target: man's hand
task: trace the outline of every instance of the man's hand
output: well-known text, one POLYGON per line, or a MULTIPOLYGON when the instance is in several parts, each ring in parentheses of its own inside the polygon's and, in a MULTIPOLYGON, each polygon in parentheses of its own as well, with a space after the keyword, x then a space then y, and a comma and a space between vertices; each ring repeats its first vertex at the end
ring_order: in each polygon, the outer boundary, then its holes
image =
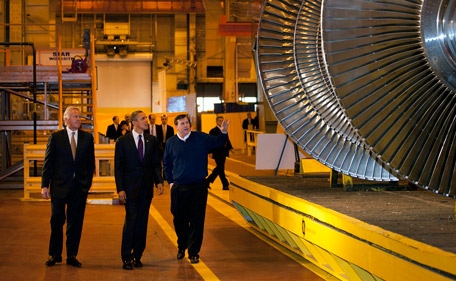
POLYGON ((226 119, 224 119, 221 125, 221 130, 223 133, 227 133, 228 131, 228 127, 231 121, 226 119))
POLYGON ((162 195, 164 190, 163 186, 160 182, 156 187, 157 187, 159 193, 158 194, 158 195, 162 195))
POLYGON ((42 187, 41 190, 41 195, 43 199, 50 199, 50 195, 47 187, 42 187))
POLYGON ((127 199, 125 191, 120 191, 118 194, 119 199, 121 204, 125 204, 127 199))

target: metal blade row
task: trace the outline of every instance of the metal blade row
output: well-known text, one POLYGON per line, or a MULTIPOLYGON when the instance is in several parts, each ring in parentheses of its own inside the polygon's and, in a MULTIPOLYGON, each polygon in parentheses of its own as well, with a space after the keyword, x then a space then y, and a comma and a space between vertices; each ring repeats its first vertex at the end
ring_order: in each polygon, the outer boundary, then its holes
POLYGON ((327 0, 323 1, 271 0, 265 2, 259 24, 256 48, 256 59, 258 75, 270 107, 287 133, 298 145, 320 162, 337 171, 363 179, 390 181, 404 178, 424 188, 449 196, 455 196, 456 182, 455 152, 456 114, 456 96, 453 90, 456 84, 454 30, 455 0, 443 2, 435 1, 355 1, 327 0))

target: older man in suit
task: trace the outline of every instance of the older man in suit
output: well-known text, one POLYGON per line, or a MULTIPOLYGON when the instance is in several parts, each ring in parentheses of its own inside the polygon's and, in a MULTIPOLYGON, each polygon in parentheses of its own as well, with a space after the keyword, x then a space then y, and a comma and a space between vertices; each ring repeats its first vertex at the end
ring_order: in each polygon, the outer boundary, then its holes
POLYGON ((62 130, 52 133, 49 138, 46 150, 42 174, 42 185, 41 194, 44 199, 51 199, 51 232, 49 248, 49 258, 45 265, 52 266, 62 261, 63 237, 63 228, 66 219, 66 240, 67 264, 77 267, 81 267, 81 263, 76 259, 80 242, 88 192, 91 186, 95 167, 94 140, 92 134, 80 130, 81 120, 79 107, 69 106, 64 113, 64 120, 67 127, 62 130))
POLYGON ((158 189, 160 195, 163 191, 163 180, 161 176, 161 168, 158 155, 158 144, 155 137, 144 133, 148 128, 148 123, 146 114, 141 111, 136 111, 131 114, 131 119, 133 126, 133 130, 117 140, 115 148, 115 178, 118 195, 121 203, 125 205, 126 214, 123 227, 121 251, 121 257, 123 264, 123 269, 131 270, 135 267, 142 267, 141 258, 145 249, 150 205, 152 201, 154 184, 158 189))

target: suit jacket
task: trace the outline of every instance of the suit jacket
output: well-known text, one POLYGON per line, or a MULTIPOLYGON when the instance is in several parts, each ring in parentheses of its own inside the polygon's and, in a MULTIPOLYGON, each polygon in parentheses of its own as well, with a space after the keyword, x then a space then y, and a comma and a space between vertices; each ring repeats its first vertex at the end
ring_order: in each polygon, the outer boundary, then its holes
POLYGON ((154 184, 163 183, 163 180, 161 176, 161 167, 158 155, 158 145, 156 137, 143 133, 145 151, 142 163, 139 157, 133 134, 130 132, 121 137, 116 141, 115 148, 115 179, 117 192, 124 191, 126 192, 128 198, 136 198, 140 190, 144 188, 146 189, 146 193, 151 199, 153 196, 153 190, 154 184))
POLYGON ((109 139, 113 139, 115 140, 119 137, 121 136, 121 128, 119 124, 116 131, 116 129, 113 123, 107 127, 106 135, 109 139))
MULTIPOLYGON (((252 118, 250 121, 250 126, 251 124, 253 129, 259 128, 258 127, 258 120, 255 119, 257 118, 252 118)), ((242 128, 245 130, 249 129, 248 128, 249 123, 248 118, 247 118, 243 120, 242 124, 242 128)))
POLYGON ((154 126, 155 126, 155 132, 156 136, 154 137, 157 137, 157 129, 158 131, 157 127, 159 127, 155 124, 153 125, 149 124, 149 126, 148 130, 144 131, 144 134, 152 135, 151 132, 151 127, 154 126))
MULTIPOLYGON (((165 147, 163 143, 164 136, 163 135, 163 130, 162 125, 156 125, 157 133, 157 138, 159 145, 160 148, 163 152, 165 147)), ((168 125, 166 125, 167 127, 166 132, 165 141, 171 137, 174 136, 174 129, 172 126, 168 125)))
MULTIPOLYGON (((213 159, 218 159, 229 156, 229 151, 233 148, 228 136, 227 135, 228 138, 226 142, 223 146, 211 150, 213 159)), ((215 126, 217 127, 212 128, 209 133, 211 135, 217 136, 221 134, 223 134, 222 133, 219 127, 215 126)))
POLYGON ((92 134, 78 129, 77 147, 75 159, 73 159, 70 143, 66 129, 64 129, 51 134, 48 140, 45 156, 42 174, 42 187, 49 187, 51 196, 62 199, 66 197, 73 183, 85 193, 87 194, 92 184, 93 175, 95 168, 94 141, 92 134))

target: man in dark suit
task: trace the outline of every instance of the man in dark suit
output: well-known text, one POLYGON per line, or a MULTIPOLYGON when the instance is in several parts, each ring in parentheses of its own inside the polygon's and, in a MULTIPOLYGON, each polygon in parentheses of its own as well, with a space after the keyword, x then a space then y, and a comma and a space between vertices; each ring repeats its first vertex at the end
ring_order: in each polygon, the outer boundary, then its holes
POLYGON ((242 125, 242 127, 244 131, 244 142, 247 142, 247 135, 246 130, 251 130, 255 129, 255 122, 250 112, 247 113, 247 118, 243 120, 242 125))
MULTIPOLYGON (((242 125, 242 127, 244 131, 244 142, 247 143, 247 130, 253 130, 258 129, 258 116, 257 116, 254 118, 252 118, 251 112, 248 112, 247 114, 247 118, 243 120, 242 125)), ((253 141, 253 137, 251 135, 250 137, 251 139, 249 140, 253 141)))
POLYGON ((167 124, 168 120, 168 116, 164 114, 161 116, 161 120, 162 124, 157 126, 157 139, 163 151, 164 151, 165 146, 166 142, 170 137, 174 136, 174 128, 171 126, 167 124))
POLYGON ((42 174, 42 185, 41 194, 44 199, 51 199, 51 232, 49 250, 49 258, 45 265, 52 266, 62 261, 63 237, 63 226, 67 221, 66 234, 66 240, 67 264, 77 267, 81 267, 81 263, 76 258, 78 251, 81 236, 86 203, 88 192, 91 186, 95 167, 94 144, 94 139, 92 134, 80 130, 81 123, 80 112, 79 108, 70 105, 64 112, 65 129, 52 133, 49 138, 46 150, 42 174))
POLYGON ((111 140, 115 140, 122 135, 121 130, 120 122, 120 118, 117 116, 115 116, 111 119, 113 120, 113 124, 112 124, 107 127, 106 136, 107 137, 111 140))
POLYGON ((157 137, 157 125, 155 124, 156 120, 156 115, 152 113, 148 115, 149 123, 148 130, 145 131, 145 133, 147 133, 153 136, 157 137))
MULTIPOLYGON (((159 152, 160 162, 162 163, 166 142, 170 137, 174 136, 174 129, 171 125, 170 127, 167 123, 168 121, 168 117, 165 113, 161 116, 161 120, 162 124, 157 126, 156 125, 157 131, 157 138, 159 145, 159 152)), ((162 176, 166 179, 164 175, 164 172, 162 176)))
MULTIPOLYGON (((225 165, 226 159, 229 155, 229 151, 233 149, 230 141, 228 135, 227 137, 228 139, 224 145, 219 147, 212 150, 212 158, 216 161, 216 166, 213 170, 211 174, 207 178, 207 182, 213 183, 218 175, 222 183, 223 190, 229 190, 229 183, 226 177, 225 172, 225 165)), ((221 128, 224 118, 221 116, 216 116, 216 126, 210 130, 209 134, 212 135, 217 136, 222 133, 221 128)))
POLYGON ((158 156, 158 144, 155 137, 144 133, 148 128, 147 116, 141 111, 136 111, 131 114, 131 119, 133 126, 133 131, 119 138, 116 143, 115 148, 115 178, 117 190, 120 202, 125 205, 126 214, 123 229, 121 251, 121 257, 123 264, 123 269, 130 270, 134 267, 142 267, 141 258, 146 245, 147 230, 150 206, 153 196, 153 190, 154 184, 158 189, 160 195, 163 191, 163 180, 161 176, 161 168, 158 156))

